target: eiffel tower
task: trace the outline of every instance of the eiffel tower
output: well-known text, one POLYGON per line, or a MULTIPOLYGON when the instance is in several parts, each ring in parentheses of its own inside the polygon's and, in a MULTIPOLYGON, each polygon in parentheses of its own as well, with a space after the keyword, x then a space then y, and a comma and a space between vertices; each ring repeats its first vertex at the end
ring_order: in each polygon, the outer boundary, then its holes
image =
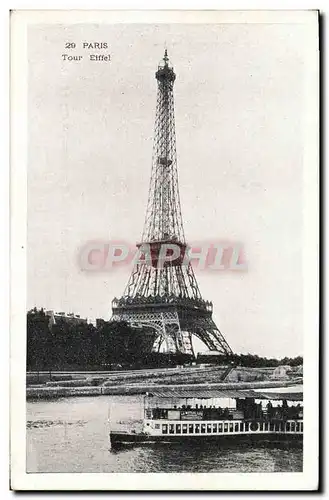
POLYGON ((166 51, 155 74, 158 86, 152 168, 147 209, 141 242, 137 244, 141 258, 136 263, 123 295, 120 299, 115 298, 112 302, 112 320, 124 320, 135 326, 151 329, 156 333, 152 351, 164 350, 169 353, 184 353, 194 356, 192 341, 192 335, 198 337, 210 350, 231 355, 232 350, 212 319, 213 304, 202 298, 191 263, 185 261, 188 249, 185 239, 182 220, 178 183, 173 89, 176 76, 166 51), (161 262, 161 247, 172 250, 172 260, 161 262), (179 249, 179 256, 174 256, 173 246, 179 249), (151 258, 144 259, 147 247, 151 258))

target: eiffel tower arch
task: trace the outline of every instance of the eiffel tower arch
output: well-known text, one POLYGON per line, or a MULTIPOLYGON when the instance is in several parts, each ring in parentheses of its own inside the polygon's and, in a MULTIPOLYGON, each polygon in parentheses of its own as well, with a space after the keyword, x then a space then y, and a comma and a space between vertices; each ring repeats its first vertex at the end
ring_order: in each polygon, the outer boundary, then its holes
POLYGON ((155 75, 158 84, 152 168, 146 214, 141 242, 136 244, 141 254, 145 256, 143 249, 148 246, 150 259, 140 259, 136 264, 121 298, 112 300, 112 320, 124 320, 135 326, 154 329, 156 338, 152 349, 157 352, 162 346, 166 352, 174 353, 178 352, 193 355, 192 335, 198 337, 211 351, 218 351, 223 354, 231 354, 232 350, 217 327, 212 317, 213 307, 212 303, 202 298, 191 263, 187 259, 188 248, 185 240, 179 195, 174 114, 174 96, 173 89, 176 76, 167 54, 167 49, 155 75), (167 248, 175 247, 180 252, 169 260, 161 259, 163 246, 167 248))

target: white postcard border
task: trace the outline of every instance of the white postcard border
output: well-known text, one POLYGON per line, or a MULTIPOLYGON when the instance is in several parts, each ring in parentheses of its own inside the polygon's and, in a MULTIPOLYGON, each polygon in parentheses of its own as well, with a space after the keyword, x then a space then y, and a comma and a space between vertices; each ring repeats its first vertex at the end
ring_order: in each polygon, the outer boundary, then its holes
POLYGON ((86 11, 17 11, 12 14, 11 39, 11 247, 11 488, 18 490, 277 490, 316 489, 318 479, 318 335, 319 330, 318 315, 318 254, 319 250, 318 219, 319 200, 318 189, 319 155, 318 77, 317 36, 317 12, 294 11, 86 11), (306 23, 305 44, 308 48, 308 78, 305 84, 305 103, 304 120, 305 142, 304 167, 304 264, 304 312, 304 365, 304 471, 300 473, 201 473, 111 474, 62 473, 34 474, 25 472, 26 459, 25 344, 26 318, 26 269, 27 145, 27 71, 26 32, 28 24, 47 23, 108 22, 168 22, 227 23, 232 22, 255 23, 270 22, 306 23))

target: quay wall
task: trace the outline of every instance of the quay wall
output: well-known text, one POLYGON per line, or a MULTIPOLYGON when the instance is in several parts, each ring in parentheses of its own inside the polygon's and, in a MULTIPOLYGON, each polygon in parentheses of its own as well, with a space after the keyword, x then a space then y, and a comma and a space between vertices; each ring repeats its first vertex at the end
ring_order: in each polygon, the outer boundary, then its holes
POLYGON ((105 386, 104 385, 95 387, 90 386, 84 387, 77 387, 43 386, 27 387, 26 392, 27 399, 54 399, 64 397, 94 396, 109 395, 130 395, 141 394, 150 391, 163 388, 174 388, 175 390, 191 388, 224 389, 228 390, 235 389, 251 389, 264 388, 287 387, 296 384, 302 383, 302 378, 285 381, 271 381, 226 383, 196 384, 177 384, 171 385, 165 384, 161 385, 147 384, 132 384, 105 386))

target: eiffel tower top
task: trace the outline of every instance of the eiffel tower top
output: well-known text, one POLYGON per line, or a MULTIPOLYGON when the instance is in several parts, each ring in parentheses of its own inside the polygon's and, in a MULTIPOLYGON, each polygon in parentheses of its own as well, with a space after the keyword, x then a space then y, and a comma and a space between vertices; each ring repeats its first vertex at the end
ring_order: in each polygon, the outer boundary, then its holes
POLYGON ((160 62, 158 66, 158 70, 156 73, 156 78, 159 82, 167 84, 172 86, 174 81, 175 81, 176 76, 173 69, 172 65, 170 63, 167 51, 167 49, 165 49, 164 57, 163 58, 160 62))
POLYGON ((155 76, 158 83, 156 113, 153 150, 153 159, 148 202, 142 238, 142 242, 167 241, 185 243, 180 203, 178 183, 174 106, 173 86, 176 77, 166 49, 155 76))

